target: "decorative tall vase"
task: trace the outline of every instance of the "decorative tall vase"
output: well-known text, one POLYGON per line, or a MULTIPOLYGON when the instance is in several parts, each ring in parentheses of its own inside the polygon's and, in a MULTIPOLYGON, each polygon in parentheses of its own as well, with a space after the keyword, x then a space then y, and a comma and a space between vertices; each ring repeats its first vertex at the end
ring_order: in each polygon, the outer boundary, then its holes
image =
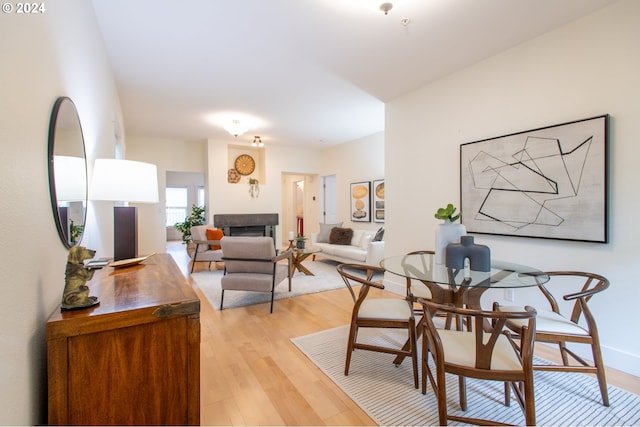
POLYGON ((436 231, 435 254, 435 260, 436 264, 445 264, 446 256, 446 248, 449 243, 459 243, 460 237, 466 235, 466 227, 459 223, 453 223, 445 219, 445 223, 439 224, 436 231))

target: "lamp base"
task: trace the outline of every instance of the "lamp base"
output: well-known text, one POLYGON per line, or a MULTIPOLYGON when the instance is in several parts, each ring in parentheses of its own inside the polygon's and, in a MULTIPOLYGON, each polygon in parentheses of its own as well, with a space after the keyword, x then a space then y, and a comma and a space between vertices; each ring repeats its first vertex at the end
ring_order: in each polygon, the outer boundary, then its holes
POLYGON ((116 261, 138 257, 137 232, 137 207, 127 206, 114 206, 114 261, 116 261))

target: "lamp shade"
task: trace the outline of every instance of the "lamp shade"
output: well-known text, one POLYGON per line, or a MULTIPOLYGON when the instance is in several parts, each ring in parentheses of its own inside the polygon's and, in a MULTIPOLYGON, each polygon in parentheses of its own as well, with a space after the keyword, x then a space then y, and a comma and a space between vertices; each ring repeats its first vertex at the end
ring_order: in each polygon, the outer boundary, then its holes
POLYGON ((116 201, 140 203, 159 203, 158 189, 157 167, 152 164, 135 161, 116 159, 95 159, 89 195, 90 200, 116 201))
POLYGON ((54 155, 54 174, 56 194, 56 198, 58 202, 64 202, 85 201, 87 196, 86 177, 86 163, 84 158, 79 157, 54 155))

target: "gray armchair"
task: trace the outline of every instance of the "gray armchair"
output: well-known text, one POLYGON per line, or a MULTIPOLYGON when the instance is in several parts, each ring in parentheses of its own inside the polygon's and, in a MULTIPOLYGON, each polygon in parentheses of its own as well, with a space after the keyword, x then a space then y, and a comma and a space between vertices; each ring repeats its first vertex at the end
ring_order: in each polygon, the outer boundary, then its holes
POLYGON ((192 273, 196 262, 209 262, 209 270, 212 262, 217 262, 222 261, 222 249, 211 249, 210 245, 220 245, 220 241, 214 240, 208 240, 206 230, 215 228, 211 225, 191 226, 191 234, 192 240, 196 245, 195 251, 192 260, 191 274, 192 273))
POLYGON ((287 277, 289 291, 291 291, 291 268, 292 256, 289 250, 277 255, 274 246, 274 240, 270 237, 225 236, 221 240, 222 251, 225 264, 225 273, 221 280, 221 286, 222 290, 220 307, 222 311, 225 290, 235 290, 261 292, 271 292, 271 301, 270 312, 273 313, 274 293, 275 287, 287 277), (288 260, 286 264, 278 261, 288 260))

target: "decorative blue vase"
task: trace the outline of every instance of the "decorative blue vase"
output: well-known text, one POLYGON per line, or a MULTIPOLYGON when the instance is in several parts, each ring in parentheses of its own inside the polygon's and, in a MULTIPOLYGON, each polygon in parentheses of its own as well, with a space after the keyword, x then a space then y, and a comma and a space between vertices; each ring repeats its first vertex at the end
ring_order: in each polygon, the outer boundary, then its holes
POLYGON ((466 235, 460 238, 460 243, 455 243, 449 244, 446 248, 446 267, 458 269, 464 269, 465 258, 469 258, 470 270, 476 271, 489 272, 491 269, 490 250, 488 246, 475 244, 473 236, 466 235))

